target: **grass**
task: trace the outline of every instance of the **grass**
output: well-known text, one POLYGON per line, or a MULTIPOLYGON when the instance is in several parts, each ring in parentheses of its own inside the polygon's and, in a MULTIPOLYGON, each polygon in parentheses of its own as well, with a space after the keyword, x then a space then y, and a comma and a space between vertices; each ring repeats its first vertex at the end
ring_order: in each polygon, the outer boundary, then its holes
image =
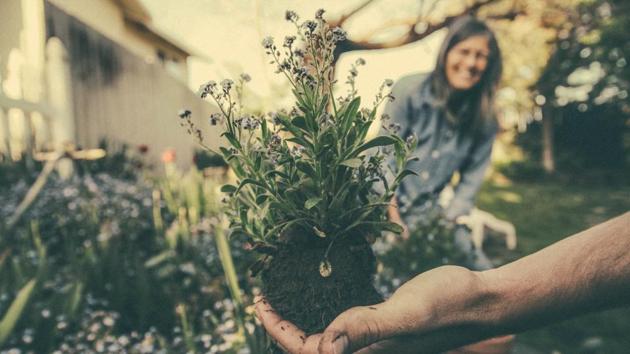
MULTIPOLYGON (((488 211, 500 218, 511 221, 516 227, 519 244, 516 251, 511 253, 503 252, 502 258, 506 261, 532 253, 563 238, 630 210, 630 183, 623 181, 623 173, 609 178, 586 178, 581 176, 542 178, 523 180, 509 179, 498 173, 485 183, 478 197, 478 205, 480 209, 488 211)), ((578 353, 628 353, 630 349, 630 307, 592 314, 569 320, 525 333, 519 336, 519 341, 543 352, 578 353)))

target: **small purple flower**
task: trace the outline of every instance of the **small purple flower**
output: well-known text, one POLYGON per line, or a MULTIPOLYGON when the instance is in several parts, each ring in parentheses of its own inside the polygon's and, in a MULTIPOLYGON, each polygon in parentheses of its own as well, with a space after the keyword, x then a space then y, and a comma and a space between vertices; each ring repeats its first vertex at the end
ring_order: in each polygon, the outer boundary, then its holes
POLYGON ((302 146, 296 145, 297 146, 293 146, 290 152, 292 156, 296 158, 300 158, 305 150, 306 149, 302 146))
POLYGON ((191 117, 191 111, 186 109, 182 109, 184 110, 180 110, 180 113, 179 111, 178 116, 182 119, 187 119, 191 117))
POLYGON ((315 14, 315 18, 319 20, 322 20, 323 19, 323 15, 325 12, 325 10, 323 9, 318 9, 315 14))
POLYGON ((306 28, 307 28, 310 33, 313 33, 317 27, 317 23, 316 22, 311 20, 308 20, 304 22, 303 26, 306 28))
POLYGON ((271 147, 275 147, 281 144, 282 139, 281 138, 278 134, 275 133, 271 135, 269 144, 270 144, 271 147))
POLYGON ((251 77, 250 75, 246 73, 242 73, 240 76, 240 78, 243 82, 247 82, 251 81, 251 77))
POLYGON ((340 42, 346 40, 346 31, 339 27, 336 27, 332 29, 332 36, 334 42, 340 42))
POLYGON ((229 93, 234 83, 232 80, 228 79, 223 79, 225 80, 221 81, 221 85, 224 92, 225 93, 229 93))
POLYGON ((288 21, 292 22, 296 22, 299 18, 299 17, 296 12, 289 10, 288 9, 285 13, 285 19, 288 21))
POLYGON ((396 133, 397 132, 401 129, 401 128, 400 124, 396 123, 390 123, 388 127, 389 127, 389 129, 396 133))
POLYGON ((209 120, 210 125, 215 126, 220 122, 222 121, 222 114, 220 113, 214 113, 210 115, 209 120))
POLYGON ((263 39, 262 43, 263 47, 267 49, 271 49, 273 47, 274 43, 274 41, 272 37, 267 37, 263 39))
POLYGON ((286 36, 284 42, 283 46, 289 48, 291 47, 294 42, 296 38, 295 36, 286 36))
POLYGON ((411 133, 406 139, 406 144, 408 148, 410 148, 414 145, 416 141, 416 137, 415 134, 411 133))

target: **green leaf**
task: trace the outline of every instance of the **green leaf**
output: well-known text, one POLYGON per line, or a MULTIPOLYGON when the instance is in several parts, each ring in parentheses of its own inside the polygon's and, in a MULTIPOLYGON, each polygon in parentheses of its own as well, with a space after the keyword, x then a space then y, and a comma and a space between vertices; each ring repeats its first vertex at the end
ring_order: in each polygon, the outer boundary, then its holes
POLYGON ((249 220, 248 216, 247 209, 243 207, 243 208, 240 209, 240 213, 239 214, 242 227, 245 232, 250 233, 249 228, 249 220))
POLYGON ((398 234, 402 233, 404 229, 398 224, 392 222, 384 221, 360 221, 354 223, 343 231, 343 233, 347 233, 347 232, 360 226, 369 226, 373 230, 382 231, 384 230, 393 232, 398 234))
POLYGON ((145 268, 152 268, 167 260, 176 256, 176 254, 174 250, 167 250, 157 255, 152 257, 145 262, 144 264, 145 268))
POLYGON ((267 142, 270 136, 269 131, 267 124, 267 120, 263 118, 261 121, 261 128, 262 138, 264 142, 267 142))
POLYGON ((344 212, 340 217, 340 219, 342 219, 347 216, 352 215, 350 214, 359 212, 363 213, 363 212, 379 207, 386 208, 391 204, 388 202, 375 202, 377 203, 373 203, 362 205, 360 206, 344 212))
POLYGON ((391 222, 375 222, 370 224, 376 227, 374 228, 380 228, 381 230, 385 230, 393 232, 397 234, 403 233, 404 229, 401 225, 391 222))
POLYGON ((326 108, 328 104, 328 98, 329 98, 328 94, 326 94, 322 97, 318 111, 318 113, 322 113, 326 111, 326 108))
POLYGON ((314 197, 307 200, 304 205, 307 210, 309 210, 319 203, 322 199, 321 197, 314 197))
POLYGON ((71 315, 69 316, 74 316, 75 313, 78 308, 81 301, 84 286, 83 282, 79 281, 78 281, 74 284, 73 288, 72 293, 70 300, 67 304, 67 309, 66 313, 71 315))
POLYGON ((37 283, 37 279, 32 279, 23 287, 20 290, 0 322, 0 346, 1 348, 12 332, 15 326, 21 317, 25 307, 29 300, 37 283))
POLYGON ((246 178, 242 180, 237 188, 234 192, 234 194, 238 194, 242 188, 246 186, 247 185, 252 184, 266 189, 265 185, 260 182, 250 178, 246 178))
POLYGON ((275 176, 279 176, 287 180, 290 178, 288 175, 280 171, 274 170, 270 171, 269 171, 264 175, 265 179, 269 178, 273 178, 275 176))
POLYGON ((256 154, 255 160, 254 167, 256 171, 259 171, 262 164, 262 154, 258 153, 259 154, 256 154))
POLYGON ((304 218, 297 218, 299 219, 294 219, 289 221, 283 222, 279 224, 270 230, 265 234, 265 239, 266 239, 271 235, 275 233, 280 233, 282 232, 291 226, 292 226, 301 222, 307 221, 310 219, 304 218))
POLYGON ((237 187, 233 185, 229 184, 224 184, 220 189, 221 192, 226 193, 234 193, 237 189, 237 187))
POLYGON ((407 169, 406 169, 399 173, 395 179, 394 185, 396 185, 400 183, 406 176, 413 175, 417 175, 417 173, 411 170, 407 169))
POLYGON ((256 197, 256 204, 258 204, 259 205, 264 203, 269 197, 269 195, 267 194, 261 194, 256 197))
POLYGON ((353 168, 357 168, 361 166, 363 162, 360 158, 353 158, 346 160, 339 163, 341 165, 347 166, 353 168))
POLYGON ((306 120, 304 116, 297 116, 291 120, 292 124, 301 129, 306 130, 307 128, 306 124, 306 120))
POLYGON ((300 145, 309 148, 305 151, 308 155, 309 151, 308 149, 313 150, 313 144, 305 139, 306 138, 300 137, 295 136, 284 140, 291 142, 293 142, 300 145))
POLYGON ((390 135, 391 136, 380 136, 376 137, 361 145, 351 152, 348 157, 356 157, 360 153, 371 148, 395 144, 399 141, 395 137, 390 135))
POLYGON ((229 156, 233 155, 227 148, 223 147, 219 147, 219 149, 223 155, 223 157, 227 159, 229 156))
POLYGON ((231 133, 229 132, 224 132, 224 133, 220 135, 223 136, 229 141, 232 146, 240 150, 241 149, 241 145, 237 138, 231 133))
POLYGON ((316 173, 313 167, 310 163, 309 163, 305 161, 301 160, 296 163, 296 167, 302 172, 304 173, 311 178, 315 180, 317 179, 316 173))
POLYGON ((360 97, 357 97, 351 101, 346 108, 344 112, 341 120, 342 128, 342 132, 344 136, 349 130, 353 121, 357 114, 358 110, 360 106, 360 97))

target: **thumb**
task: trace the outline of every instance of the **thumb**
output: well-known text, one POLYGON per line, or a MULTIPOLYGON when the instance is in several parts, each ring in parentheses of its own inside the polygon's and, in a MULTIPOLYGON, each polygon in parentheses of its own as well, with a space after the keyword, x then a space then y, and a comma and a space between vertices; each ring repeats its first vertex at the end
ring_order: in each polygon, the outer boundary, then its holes
POLYGON ((393 326, 388 325, 393 322, 389 318, 388 311, 384 311, 384 304, 377 304, 379 305, 355 307, 344 312, 335 319, 325 330, 319 343, 318 349, 320 354, 334 354, 351 353, 371 344, 379 341, 393 334, 393 326))

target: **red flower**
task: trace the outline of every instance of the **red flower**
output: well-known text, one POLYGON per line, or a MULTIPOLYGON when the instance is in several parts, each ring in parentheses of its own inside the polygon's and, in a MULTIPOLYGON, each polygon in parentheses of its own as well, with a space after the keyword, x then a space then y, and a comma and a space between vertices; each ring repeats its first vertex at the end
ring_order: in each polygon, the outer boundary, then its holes
POLYGON ((161 158, 164 163, 171 163, 175 161, 176 159, 176 154, 174 149, 170 148, 171 149, 166 149, 162 154, 161 158))

